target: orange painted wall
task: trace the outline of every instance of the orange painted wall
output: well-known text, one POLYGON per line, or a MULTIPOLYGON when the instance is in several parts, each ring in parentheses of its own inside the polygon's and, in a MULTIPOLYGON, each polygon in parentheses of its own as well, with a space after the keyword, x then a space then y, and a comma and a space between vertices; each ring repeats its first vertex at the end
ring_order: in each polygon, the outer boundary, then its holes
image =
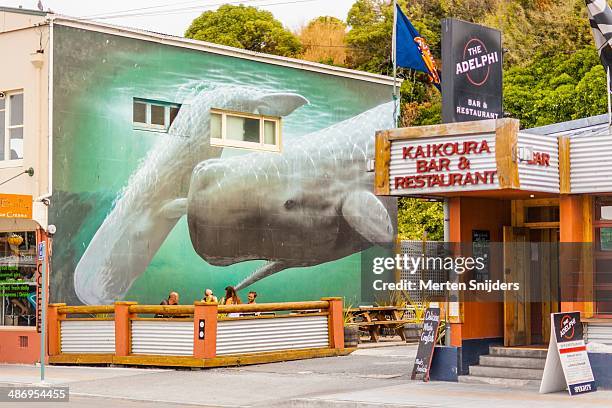
MULTIPOLYGON (((592 223, 593 215, 593 208, 592 201, 589 197, 580 195, 562 195, 559 200, 560 220, 560 243, 574 243, 578 247, 578 243, 593 243, 592 223)), ((581 297, 588 298, 593 298, 593 276, 592 267, 587 268, 585 263, 577 267, 581 270, 580 280, 570 284, 576 284, 584 287, 581 297)), ((581 302, 561 301, 561 311, 567 312, 572 311, 580 311, 583 318, 588 317, 592 317, 595 306, 593 302, 581 302)), ((568 267, 569 263, 564 261, 563 249, 570 252, 570 248, 561 246, 562 251, 561 256, 560 271, 562 278, 567 272, 562 268, 568 267)), ((587 252, 582 256, 592 260, 591 248, 588 244, 583 246, 583 251, 587 252)), ((578 248, 574 248, 571 252, 575 252, 578 248)), ((575 258, 575 253, 570 257, 575 258)), ((588 261, 583 258, 584 263, 588 261)))
POLYGON ((0 337, 2 340, 0 343, 0 363, 34 363, 39 361, 40 349, 40 336, 35 330, 29 329, 0 328, 0 337), (20 336, 27 337, 27 347, 22 347, 20 336))
MULTIPOLYGON (((503 200, 476 198, 458 197, 450 199, 450 241, 456 243, 461 243, 468 247, 472 240, 472 230, 489 230, 491 242, 503 242, 503 226, 511 225, 510 201, 503 200)), ((462 340, 483 338, 503 337, 503 303, 499 302, 490 303, 463 302, 463 322, 460 330, 462 340)), ((490 276, 495 280, 503 275, 503 259, 490 258, 490 276)))

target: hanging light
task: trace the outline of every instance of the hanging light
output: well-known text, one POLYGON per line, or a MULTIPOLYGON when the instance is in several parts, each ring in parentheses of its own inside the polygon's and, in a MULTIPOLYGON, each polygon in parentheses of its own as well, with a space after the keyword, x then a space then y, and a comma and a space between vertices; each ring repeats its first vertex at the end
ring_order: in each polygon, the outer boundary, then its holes
POLYGON ((10 245, 12 246, 19 247, 23 242, 23 237, 14 233, 10 235, 7 240, 10 245))

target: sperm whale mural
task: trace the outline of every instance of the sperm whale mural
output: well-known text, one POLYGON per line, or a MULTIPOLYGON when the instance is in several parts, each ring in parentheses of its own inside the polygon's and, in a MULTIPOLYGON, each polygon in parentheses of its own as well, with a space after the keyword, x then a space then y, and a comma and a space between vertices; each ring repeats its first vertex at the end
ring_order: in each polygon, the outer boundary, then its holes
POLYGON ((297 94, 267 92, 251 88, 235 87, 219 87, 200 92, 191 102, 183 104, 167 135, 159 140, 129 179, 123 190, 119 193, 112 209, 94 235, 77 265, 74 274, 74 288, 79 299, 86 304, 106 304, 122 298, 136 278, 144 272, 151 260, 181 216, 186 214, 189 181, 194 167, 203 160, 220 156, 222 149, 210 146, 210 108, 217 108, 275 116, 285 116, 309 101, 297 94))
POLYGON ((354 117, 317 132, 305 136, 285 147, 282 153, 255 153, 222 159, 210 159, 198 164, 193 172, 187 202, 188 223, 191 241, 197 253, 210 264, 225 266, 249 260, 267 260, 265 264, 236 286, 240 290, 261 279, 288 268, 311 266, 342 258, 378 243, 393 242, 394 228, 390 213, 395 204, 393 199, 382 201, 372 193, 374 174, 366 171, 367 158, 374 158, 374 131, 392 127, 392 103, 386 103, 354 117))

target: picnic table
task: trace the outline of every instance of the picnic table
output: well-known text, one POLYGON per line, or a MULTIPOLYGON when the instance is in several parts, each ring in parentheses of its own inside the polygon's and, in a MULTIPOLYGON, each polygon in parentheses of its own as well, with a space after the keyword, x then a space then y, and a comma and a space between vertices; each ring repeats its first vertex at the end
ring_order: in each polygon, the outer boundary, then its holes
POLYGON ((406 341, 404 330, 404 324, 412 322, 404 318, 405 312, 409 309, 392 306, 360 306, 360 307, 346 309, 351 317, 351 321, 348 325, 356 325, 361 329, 369 332, 371 341, 378 342, 382 327, 388 327, 394 330, 397 335, 404 341, 406 341))

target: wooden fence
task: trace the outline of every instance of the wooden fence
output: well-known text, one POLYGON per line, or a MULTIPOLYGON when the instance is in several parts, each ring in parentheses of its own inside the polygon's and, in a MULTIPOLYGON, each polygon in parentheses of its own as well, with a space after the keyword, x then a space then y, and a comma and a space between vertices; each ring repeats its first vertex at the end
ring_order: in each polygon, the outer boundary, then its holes
POLYGON ((354 350, 344 348, 342 298, 324 298, 319 301, 229 305, 219 305, 212 303, 196 302, 192 305, 140 305, 135 302, 117 302, 113 305, 89 306, 68 306, 64 304, 50 304, 48 311, 48 346, 49 362, 57 364, 108 364, 205 367, 241 365, 319 357, 346 355, 354 350))

